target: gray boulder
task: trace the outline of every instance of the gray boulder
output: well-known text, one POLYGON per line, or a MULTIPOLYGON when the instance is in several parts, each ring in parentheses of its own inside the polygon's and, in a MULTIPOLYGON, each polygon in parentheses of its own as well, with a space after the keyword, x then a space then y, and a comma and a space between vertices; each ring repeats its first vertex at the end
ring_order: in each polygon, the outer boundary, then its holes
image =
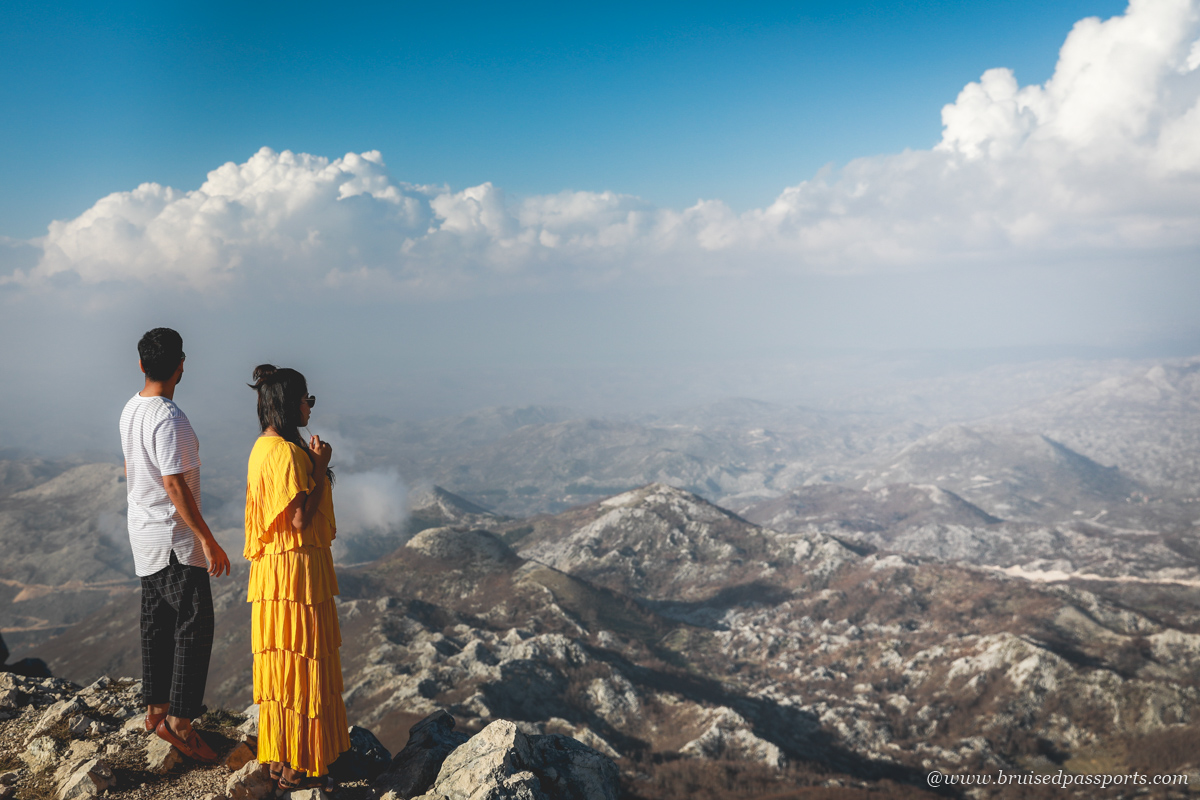
POLYGON ((58 747, 54 740, 46 736, 40 736, 27 743, 24 750, 18 756, 23 760, 32 773, 38 773, 46 770, 58 763, 59 757, 58 747))
POLYGON ((115 783, 115 779, 111 770, 105 762, 99 759, 93 759, 84 763, 71 773, 59 787, 57 794, 58 800, 74 800, 78 798, 90 798, 101 794, 115 783))
POLYGON ((510 721, 500 720, 490 724, 482 731, 457 748, 445 759, 430 794, 445 796, 449 800, 541 800, 552 797, 556 800, 615 800, 618 794, 618 772, 614 763, 605 756, 568 737, 556 735, 527 737, 510 721))
POLYGON ((247 763, 239 770, 229 777, 226 783, 226 794, 229 800, 259 800, 275 794, 276 784, 269 776, 267 766, 255 760, 247 763))
POLYGON ((514 723, 506 720, 499 720, 489 725, 450 754, 443 763, 434 785, 434 792, 443 794, 452 800, 469 800, 476 788, 488 785, 497 785, 519 772, 532 760, 533 752, 525 735, 520 732, 514 723))
POLYGON ((258 723, 260 710, 258 704, 251 704, 245 709, 243 713, 246 719, 239 727, 240 731, 249 736, 258 737, 258 723))
POLYGON ((405 746, 392 760, 388 768, 376 782, 390 790, 400 797, 414 797, 430 790, 446 757, 455 749, 467 741, 469 737, 463 733, 454 731, 455 721, 451 715, 442 709, 421 720, 410 728, 409 739, 405 746))
POLYGON ((149 773, 164 774, 170 771, 183 762, 183 756, 176 748, 166 741, 155 735, 150 735, 147 740, 146 749, 146 768, 149 773))

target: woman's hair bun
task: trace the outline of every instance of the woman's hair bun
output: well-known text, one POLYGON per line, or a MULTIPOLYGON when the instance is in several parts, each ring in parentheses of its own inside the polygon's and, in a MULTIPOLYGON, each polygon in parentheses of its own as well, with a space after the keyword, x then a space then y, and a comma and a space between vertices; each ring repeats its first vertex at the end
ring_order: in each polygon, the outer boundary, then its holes
POLYGON ((250 388, 257 389, 261 388, 265 379, 275 374, 278 368, 271 364, 262 364, 254 368, 252 375, 254 383, 249 384, 250 388))

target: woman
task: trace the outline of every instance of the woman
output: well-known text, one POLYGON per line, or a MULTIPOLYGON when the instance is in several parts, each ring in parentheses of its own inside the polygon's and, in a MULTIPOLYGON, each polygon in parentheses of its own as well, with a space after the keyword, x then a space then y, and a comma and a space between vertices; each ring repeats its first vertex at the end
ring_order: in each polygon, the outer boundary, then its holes
POLYGON ((334 597, 339 592, 330 549, 336 530, 331 493, 331 446, 313 435, 306 447, 297 429, 307 425, 315 397, 309 395, 304 375, 294 370, 263 364, 253 371, 261 433, 251 452, 248 468, 245 557, 251 561, 248 598, 252 604, 252 636, 254 659, 254 697, 259 706, 258 760, 270 764, 271 775, 283 790, 326 786, 328 765, 349 746, 339 651, 341 640, 334 597))

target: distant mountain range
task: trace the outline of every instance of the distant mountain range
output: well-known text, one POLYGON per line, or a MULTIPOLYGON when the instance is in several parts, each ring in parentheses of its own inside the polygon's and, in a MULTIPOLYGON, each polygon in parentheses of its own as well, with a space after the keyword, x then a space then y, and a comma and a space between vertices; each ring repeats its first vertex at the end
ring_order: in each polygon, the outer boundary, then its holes
MULTIPOLYGON (((1167 762, 1155 744, 1165 735, 1196 741, 1200 621, 1194 590, 1190 609, 1176 598, 1147 598, 1142 611, 1126 597, 1075 586, 1031 583, 995 572, 882 553, 863 555, 821 533, 782 534, 753 524, 688 492, 658 483, 557 515, 496 522, 494 531, 448 526, 425 528, 388 556, 341 572, 342 649, 349 713, 395 749, 412 722, 441 707, 471 732, 500 717, 516 720, 528 732, 564 732, 617 759, 630 796, 661 796, 654 787, 678 786, 687 765, 723 764, 731 794, 753 785, 785 790, 837 780, 856 787, 919 786, 928 768, 949 771, 1158 768, 1194 772, 1193 755, 1167 762)), ((84 683, 100 674, 137 674, 137 594, 130 593, 38 647, 58 674, 84 683)), ((249 609, 244 600, 244 567, 236 578, 216 581, 217 636, 208 702, 237 708, 250 700, 249 609)), ((454 509, 461 502, 439 493, 454 509)))
MULTIPOLYGON (((915 417, 867 407, 817 411, 741 400, 638 419, 579 419, 563 409, 503 409, 421 424, 362 419, 338 421, 355 471, 391 467, 426 487, 410 492, 405 523, 346 539, 339 575, 348 709, 394 749, 415 720, 444 707, 470 732, 501 716, 533 732, 566 732, 618 760, 629 797, 687 796, 681 787, 703 785, 712 797, 762 796, 836 785, 886 796, 919 796, 925 771, 1005 770, 1200 773, 1200 682, 1200 414, 1200 360, 1151 365, 1038 397, 1030 387, 998 393, 1021 401, 1014 407, 976 395, 982 417, 955 420, 937 402, 915 417)), ((119 466, 26 460, 0 461, 0 626, 15 657, 38 655, 59 675, 84 683, 101 674, 138 674, 137 591, 124 534, 124 486, 119 466)), ((236 708, 250 702, 249 609, 244 600, 245 568, 235 556, 235 576, 214 581, 218 629, 208 700, 236 708)), ((232 529, 217 533, 236 554, 242 533, 232 529)), ((896 408, 913 408, 916 390, 896 399, 896 408)))

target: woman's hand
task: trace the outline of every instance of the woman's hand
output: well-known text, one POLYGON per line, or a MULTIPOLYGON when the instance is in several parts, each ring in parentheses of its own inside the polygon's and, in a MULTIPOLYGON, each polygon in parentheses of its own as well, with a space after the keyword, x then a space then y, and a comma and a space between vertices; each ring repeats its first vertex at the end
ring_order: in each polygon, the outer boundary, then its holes
POLYGON ((327 489, 327 482, 324 478, 332 456, 332 446, 320 440, 319 436, 311 435, 309 449, 314 462, 314 487, 312 491, 298 493, 287 509, 291 514, 291 525, 294 530, 301 531, 308 528, 318 510, 322 495, 327 489))
POLYGON ((314 456, 316 472, 324 473, 331 461, 332 455, 332 447, 329 443, 321 441, 318 435, 312 435, 310 439, 309 447, 314 456))

